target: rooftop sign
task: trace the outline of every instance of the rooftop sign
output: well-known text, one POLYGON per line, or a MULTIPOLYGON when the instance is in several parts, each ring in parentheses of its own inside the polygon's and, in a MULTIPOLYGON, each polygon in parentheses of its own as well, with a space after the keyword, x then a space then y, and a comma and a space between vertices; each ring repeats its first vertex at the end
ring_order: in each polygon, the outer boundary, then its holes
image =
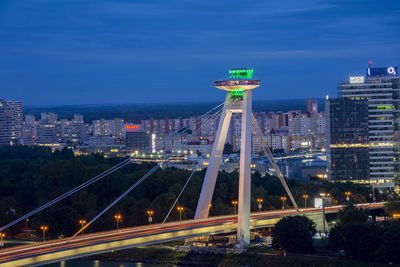
POLYGON ((232 79, 252 79, 254 69, 241 68, 239 69, 233 69, 229 70, 231 80, 232 79))
POLYGON ((349 77, 349 83, 364 83, 364 76, 356 76, 354 77, 349 77))
POLYGON ((390 66, 391 67, 377 68, 370 68, 370 66, 367 70, 367 76, 371 77, 376 76, 393 76, 398 75, 398 67, 390 66))
POLYGON ((126 130, 129 131, 134 131, 139 130, 139 125, 131 125, 127 124, 125 127, 126 130))

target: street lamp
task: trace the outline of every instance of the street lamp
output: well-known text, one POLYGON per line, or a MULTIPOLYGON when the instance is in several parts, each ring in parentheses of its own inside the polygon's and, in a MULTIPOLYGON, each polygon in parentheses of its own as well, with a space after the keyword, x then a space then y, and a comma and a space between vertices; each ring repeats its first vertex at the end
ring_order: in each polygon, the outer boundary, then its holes
POLYGON ((237 210, 236 206, 237 208, 238 202, 237 200, 234 200, 230 203, 232 203, 233 206, 234 204, 234 214, 236 215, 237 210))
POLYGON ((262 206, 263 198, 257 198, 259 212, 261 213, 262 206))
MULTIPOLYGON (((86 223, 87 223, 85 219, 81 219, 80 221, 79 219, 79 223, 81 226, 82 229, 86 223)), ((83 234, 83 229, 82 231, 82 236, 83 234)))
POLYGON ((346 197, 346 201, 349 202, 350 198, 351 192, 347 191, 344 193, 346 197))
POLYGON ((322 201, 323 216, 322 221, 323 219, 323 230, 324 234, 326 232, 325 221, 325 199, 331 196, 330 195, 329 193, 320 193, 320 194, 322 201))
POLYGON ((149 217, 148 218, 149 225, 151 225, 152 221, 152 216, 154 213, 154 211, 152 210, 147 210, 147 213, 149 217))
POLYGON ((120 214, 116 214, 114 217, 116 220, 117 229, 119 229, 119 223, 122 222, 122 215, 120 214))
POLYGON ((1 247, 1 250, 4 245, 3 238, 5 238, 6 234, 4 233, 0 233, 0 249, 1 247))
POLYGON ((373 193, 372 191, 373 195, 373 202, 376 202, 375 189, 376 186, 379 186, 379 182, 378 181, 374 184, 373 185, 373 193))
POLYGON ((45 233, 48 229, 48 226, 44 225, 43 224, 40 228, 43 232, 43 241, 45 241, 45 233))
POLYGON ((400 214, 399 213, 395 213, 392 215, 394 220, 395 219, 397 219, 395 220, 400 219, 400 214))
POLYGON ((287 198, 286 196, 283 196, 279 198, 282 200, 282 210, 286 209, 285 208, 285 202, 287 198))
POLYGON ((208 203, 208 215, 209 215, 211 207, 212 207, 212 206, 211 202, 209 205, 208 203))
POLYGON ((180 221, 182 220, 182 211, 185 209, 181 206, 178 206, 177 209, 179 211, 180 221))
POLYGON ((307 208, 307 200, 309 197, 309 195, 307 194, 303 194, 302 196, 304 199, 305 208, 307 208))

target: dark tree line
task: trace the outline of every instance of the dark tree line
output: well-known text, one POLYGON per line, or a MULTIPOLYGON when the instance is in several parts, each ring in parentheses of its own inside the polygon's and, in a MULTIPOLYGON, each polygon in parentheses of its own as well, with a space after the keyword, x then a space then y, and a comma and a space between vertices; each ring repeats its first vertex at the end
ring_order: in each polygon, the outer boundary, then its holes
MULTIPOLYGON (((0 222, 1 226, 42 205, 122 161, 124 158, 109 158, 96 154, 74 157, 72 151, 65 149, 60 152, 52 153, 49 148, 20 146, 21 147, 0 147, 0 222)), ((80 227, 78 221, 83 218, 89 220, 95 216, 154 166, 154 164, 130 164, 51 207, 29 218, 29 222, 23 222, 7 230, 7 234, 11 235, 21 232, 22 228, 27 226, 33 229, 39 229, 40 225, 45 224, 49 226, 49 236, 54 238, 60 235, 73 235, 80 227)), ((123 217, 121 226, 126 227, 147 224, 148 220, 146 213, 148 209, 154 210, 153 224, 163 220, 190 174, 190 171, 174 169, 163 169, 157 171, 113 208, 101 217, 86 231, 91 232, 111 229, 115 227, 114 214, 121 213, 123 217)), ((300 207, 304 206, 302 196, 305 192, 310 196, 308 205, 311 206, 311 200, 321 192, 330 192, 337 203, 345 203, 344 192, 350 190, 353 194, 353 198, 360 202, 366 201, 370 193, 367 188, 351 184, 337 184, 318 181, 309 184, 290 180, 289 186, 300 207)), ((283 206, 280 197, 286 193, 277 178, 267 175, 263 177, 258 173, 253 173, 252 178, 252 196, 251 203, 253 212, 257 210, 257 198, 263 197, 263 210, 279 209, 283 206)), ((238 172, 231 173, 220 172, 217 181, 210 211, 211 215, 233 214, 234 210, 231 201, 237 199, 238 183, 238 172)), ((178 203, 184 207, 183 219, 193 218, 205 173, 204 170, 194 174, 189 184, 178 203)), ((179 220, 179 215, 175 209, 168 220, 179 220)), ((287 208, 291 208, 291 203, 287 201, 287 208)))
MULTIPOLYGON (((368 221, 368 213, 362 209, 358 209, 351 205, 342 210, 338 215, 338 224, 330 231, 329 240, 329 248, 334 251, 343 251, 347 255, 360 259, 385 262, 400 263, 400 220, 396 220, 391 219, 381 222, 376 222, 368 221)), ((392 215, 387 211, 394 209, 399 210, 399 202, 389 201, 385 208, 386 215, 392 215)))

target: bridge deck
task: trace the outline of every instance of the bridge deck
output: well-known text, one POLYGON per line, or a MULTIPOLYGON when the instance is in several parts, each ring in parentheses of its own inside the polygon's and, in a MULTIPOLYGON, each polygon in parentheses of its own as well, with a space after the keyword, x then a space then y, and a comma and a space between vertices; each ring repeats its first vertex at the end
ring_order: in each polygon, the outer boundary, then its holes
MULTIPOLYGON (((206 219, 167 223, 163 225, 157 224, 146 226, 135 227, 78 236, 71 241, 67 238, 44 242, 5 249, 0 252, 0 266, 9 266, 40 265, 48 263, 77 258, 130 248, 178 240, 207 235, 235 232, 237 228, 237 217, 233 215, 223 216, 213 217, 206 219)), ((298 211, 294 210, 287 210, 271 211, 259 213, 252 213, 251 218, 251 229, 262 228, 272 226, 281 218, 285 216, 301 214, 310 215, 321 214, 322 210, 317 208, 310 208, 298 211)), ((372 204, 360 204, 359 206, 367 208, 381 208, 384 203, 376 203, 372 204)), ((325 209, 327 213, 333 213, 338 211, 343 206, 333 206, 325 209)))

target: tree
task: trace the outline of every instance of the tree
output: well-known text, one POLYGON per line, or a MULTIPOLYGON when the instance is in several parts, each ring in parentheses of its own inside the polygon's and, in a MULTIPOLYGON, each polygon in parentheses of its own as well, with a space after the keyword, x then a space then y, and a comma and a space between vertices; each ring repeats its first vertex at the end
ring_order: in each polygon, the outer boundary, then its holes
POLYGON ((363 209, 356 208, 353 203, 351 203, 338 212, 339 223, 343 225, 353 222, 358 222, 363 223, 367 221, 368 217, 368 212, 363 209))
POLYGON ((400 214, 400 201, 396 201, 395 199, 391 199, 385 203, 384 208, 385 214, 388 216, 393 216, 393 214, 400 214))
POLYGON ((400 263, 400 221, 395 221, 385 225, 383 229, 383 233, 381 239, 380 245, 375 252, 375 258, 380 261, 389 262, 400 263))
POLYGON ((344 250, 347 255, 362 259, 369 259, 373 257, 375 251, 379 244, 380 240, 381 233, 380 229, 377 225, 364 222, 350 222, 346 224, 340 224, 336 226, 330 231, 329 240, 329 245, 330 249, 337 251, 338 250, 344 250))
POLYGON ((273 246, 276 248, 280 248, 284 250, 289 252, 300 253, 307 253, 313 251, 313 246, 312 235, 316 233, 315 222, 304 216, 300 216, 290 216, 280 219, 273 230, 273 246))

